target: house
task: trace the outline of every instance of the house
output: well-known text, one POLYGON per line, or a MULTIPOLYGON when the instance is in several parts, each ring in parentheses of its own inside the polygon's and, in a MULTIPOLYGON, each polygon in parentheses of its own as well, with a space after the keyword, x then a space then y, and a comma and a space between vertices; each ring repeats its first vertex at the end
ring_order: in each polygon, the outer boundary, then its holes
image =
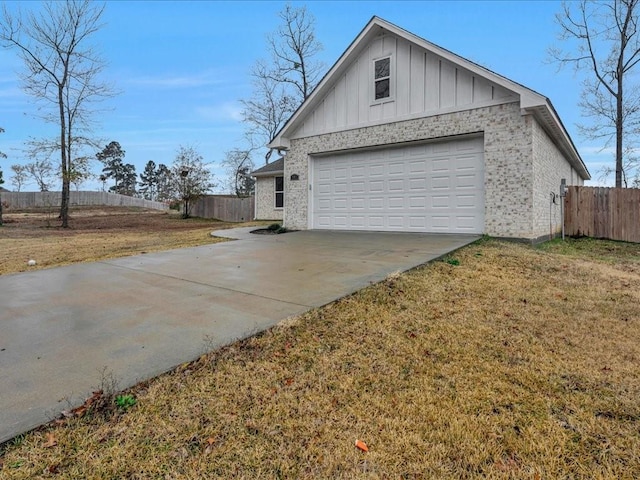
POLYGON ((536 241, 560 230, 560 185, 563 178, 568 185, 580 185, 591 176, 548 98, 377 17, 373 17, 304 103, 296 111, 268 146, 284 154, 284 164, 256 170, 258 203, 267 206, 268 217, 283 212, 284 225, 290 229, 321 229, 484 234, 497 237, 536 241))

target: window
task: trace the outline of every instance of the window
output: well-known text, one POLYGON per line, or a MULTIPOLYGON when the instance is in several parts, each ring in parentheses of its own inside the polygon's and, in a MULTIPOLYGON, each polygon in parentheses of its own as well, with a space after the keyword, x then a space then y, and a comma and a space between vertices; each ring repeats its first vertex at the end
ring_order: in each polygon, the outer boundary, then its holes
POLYGON ((391 97, 390 88, 391 58, 389 57, 388 57, 374 61, 374 76, 375 100, 387 98, 391 97))
POLYGON ((284 176, 276 176, 275 179, 275 208, 283 208, 284 204, 284 176))

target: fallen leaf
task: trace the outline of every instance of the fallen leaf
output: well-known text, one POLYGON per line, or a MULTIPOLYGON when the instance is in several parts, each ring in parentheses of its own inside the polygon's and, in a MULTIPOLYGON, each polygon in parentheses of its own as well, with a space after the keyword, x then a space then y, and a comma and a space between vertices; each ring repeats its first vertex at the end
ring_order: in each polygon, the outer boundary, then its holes
POLYGON ((52 474, 54 475, 59 473, 59 465, 57 464, 52 464, 45 468, 43 472, 46 476, 48 474, 52 474))
POLYGON ((284 385, 290 386, 294 381, 294 379, 292 378, 287 378, 289 379, 285 379, 284 383, 286 384, 284 385))
POLYGON ((367 451, 369 450, 365 442, 362 441, 358 439, 355 442, 355 446, 359 449, 365 452, 369 452, 367 451))
POLYGON ((82 417, 87 412, 87 408, 86 404, 73 409, 71 412, 74 416, 78 417, 82 417))
POLYGON ((43 447, 46 448, 51 448, 56 446, 57 442, 53 433, 50 432, 46 434, 48 440, 44 443, 43 447))
POLYGON ((210 437, 207 439, 207 443, 210 445, 212 445, 216 441, 215 437, 210 437))

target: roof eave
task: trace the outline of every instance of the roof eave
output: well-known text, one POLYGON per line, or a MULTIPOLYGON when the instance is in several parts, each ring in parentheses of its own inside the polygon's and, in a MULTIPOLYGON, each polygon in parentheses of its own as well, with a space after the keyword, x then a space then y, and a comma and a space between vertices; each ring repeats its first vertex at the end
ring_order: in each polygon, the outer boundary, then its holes
POLYGON ((274 170, 276 171, 272 171, 261 173, 252 173, 251 176, 256 178, 263 177, 280 176, 284 174, 284 170, 274 170))
POLYGON ((583 180, 590 180, 591 176, 575 145, 568 133, 551 102, 548 98, 542 97, 544 102, 532 102, 528 99, 521 100, 521 108, 526 112, 535 116, 545 129, 551 136, 559 147, 568 158, 574 168, 583 180))

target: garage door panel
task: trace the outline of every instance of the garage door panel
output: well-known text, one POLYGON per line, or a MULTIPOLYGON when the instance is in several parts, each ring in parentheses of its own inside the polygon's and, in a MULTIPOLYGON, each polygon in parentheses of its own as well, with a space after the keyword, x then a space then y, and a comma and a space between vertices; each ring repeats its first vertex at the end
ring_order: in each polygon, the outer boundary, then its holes
POLYGON ((405 164, 403 163, 390 163, 388 167, 388 172, 390 176, 400 175, 404 175, 405 171, 405 164))
POLYGON ((477 164, 477 160, 476 156, 472 155, 466 156, 460 156, 456 157, 455 166, 457 171, 464 171, 466 170, 475 171, 477 164))
POLYGON ((448 195, 435 195, 431 197, 431 207, 434 208, 450 208, 450 196, 448 195))
POLYGON ((463 230, 473 231, 474 227, 475 218, 472 216, 456 216, 455 221, 456 219, 457 228, 463 230))
POLYGON ((388 228, 396 230, 400 230, 404 228, 405 227, 404 216, 396 216, 390 215, 392 216, 388 216, 388 222, 387 224, 388 228))
POLYGON ((475 138, 370 151, 355 152, 312 160, 312 199, 311 224, 312 228, 406 231, 482 233, 484 226, 484 177, 483 138, 475 138))
POLYGON ((335 199, 333 203, 333 207, 337 210, 346 210, 348 206, 347 203, 347 199, 345 198, 337 198, 339 199, 335 199))
POLYGON ((348 225, 347 218, 348 217, 339 215, 335 215, 334 218, 334 222, 333 226, 336 228, 346 228, 348 225))
POLYGON ((384 217, 382 216, 370 216, 368 226, 372 229, 383 229, 384 227, 384 217))
POLYGON ((455 176, 455 182, 454 184, 456 189, 475 189, 477 184, 477 179, 476 175, 459 175, 461 174, 455 176))
POLYGON ((403 196, 401 197, 389 197, 388 206, 389 204, 389 209, 399 209, 404 210, 406 209, 405 204, 405 197, 403 196))
POLYGON ((424 174, 425 174, 427 170, 427 166, 425 161, 423 158, 422 160, 409 162, 409 166, 408 171, 409 175, 424 174))
POLYGON ((412 209, 425 209, 426 207, 426 197, 424 196, 413 196, 409 197, 409 208, 412 209))
POLYGON ((355 211, 362 210, 365 208, 366 204, 366 200, 364 198, 358 197, 360 198, 355 198, 351 199, 351 209, 355 211))
POLYGON ((409 190, 411 191, 415 191, 424 192, 427 188, 427 178, 411 178, 409 181, 409 190))
POLYGON ((357 167, 352 167, 351 172, 351 178, 353 179, 357 179, 365 177, 366 173, 366 168, 363 166, 355 166, 357 167))
POLYGON ((409 227, 413 230, 415 230, 426 231, 427 227, 427 218, 424 216, 409 216, 409 227))
POLYGON ((376 180, 374 181, 370 181, 369 186, 369 192, 373 193, 377 193, 385 191, 384 190, 384 181, 380 180, 376 180))
POLYGON ((365 191, 366 186, 365 182, 360 181, 356 181, 351 184, 351 194, 364 193, 365 191))
POLYGON ((374 197, 369 199, 369 207, 372 209, 383 209, 384 207, 385 199, 382 197, 374 197))
POLYGON ((392 179, 388 180, 388 190, 391 192, 404 192, 405 190, 405 184, 404 179, 390 180, 392 179))
POLYGON ((451 170, 451 159, 447 157, 448 158, 433 159, 431 163, 431 172, 435 174, 442 174, 443 172, 448 174, 451 170))
POLYGON ((455 204, 457 208, 475 208, 477 204, 477 195, 465 195, 457 194, 455 198, 456 202, 455 204))
POLYGON ((351 225, 354 229, 358 229, 365 228, 366 226, 366 217, 363 215, 353 215, 351 218, 351 225))
POLYGON ((378 164, 374 165, 371 165, 369 172, 370 177, 381 177, 385 175, 385 170, 384 165, 378 164))
POLYGON ((435 176, 433 177, 432 178, 432 189, 435 190, 450 190, 451 180, 449 176, 435 176))

